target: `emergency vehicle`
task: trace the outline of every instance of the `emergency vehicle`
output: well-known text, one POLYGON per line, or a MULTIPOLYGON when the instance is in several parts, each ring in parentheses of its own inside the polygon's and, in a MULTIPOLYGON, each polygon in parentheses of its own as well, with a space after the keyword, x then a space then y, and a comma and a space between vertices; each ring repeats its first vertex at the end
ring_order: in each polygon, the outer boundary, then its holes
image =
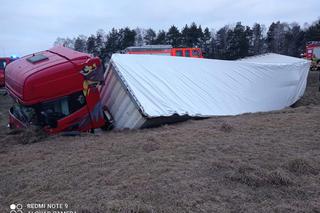
POLYGON ((303 54, 303 57, 307 59, 312 61, 311 66, 311 70, 320 70, 320 41, 311 41, 307 43, 306 48, 306 53, 303 54))
POLYGON ((126 48, 123 52, 123 53, 130 54, 145 54, 160 55, 175 56, 186 57, 199 58, 203 58, 203 54, 202 53, 201 48, 174 48, 170 45, 146 45, 144 46, 134 46, 126 48))

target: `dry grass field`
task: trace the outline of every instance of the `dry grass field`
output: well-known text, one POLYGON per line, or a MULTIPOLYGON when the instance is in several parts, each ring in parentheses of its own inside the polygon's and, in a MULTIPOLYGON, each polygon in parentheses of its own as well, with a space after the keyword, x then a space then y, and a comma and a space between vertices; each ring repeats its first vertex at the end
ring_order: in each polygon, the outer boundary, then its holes
POLYGON ((9 102, 9 97, 0 97, 0 117, 1 121, 0 136, 0 212, 9 212, 10 203, 20 203, 25 206, 31 203, 67 203, 70 210, 80 213, 125 212, 287 212, 320 212, 320 92, 318 92, 318 72, 311 72, 305 96, 292 108, 266 113, 247 114, 231 117, 215 117, 203 120, 190 120, 186 122, 151 129, 102 132, 73 137, 55 136, 46 138, 31 131, 9 132, 5 127, 9 102))

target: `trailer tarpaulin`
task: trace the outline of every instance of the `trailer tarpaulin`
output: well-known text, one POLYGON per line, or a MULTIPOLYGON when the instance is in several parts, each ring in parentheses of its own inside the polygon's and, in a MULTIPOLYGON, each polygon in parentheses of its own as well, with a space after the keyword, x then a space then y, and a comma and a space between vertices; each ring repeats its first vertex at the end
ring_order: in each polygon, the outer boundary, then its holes
MULTIPOLYGON (((277 110, 287 107, 295 103, 304 94, 310 64, 307 60, 275 54, 267 54, 234 61, 189 58, 181 57, 119 54, 113 54, 109 68, 105 76, 106 86, 102 90, 102 99, 113 115, 117 128, 117 119, 131 119, 130 124, 126 121, 118 122, 118 128, 134 128, 148 126, 147 121, 156 118, 165 118, 181 116, 191 116, 203 117, 225 115, 236 115, 244 113, 277 110), (128 98, 127 102, 133 105, 136 111, 127 112, 123 103, 123 98, 128 98), (130 113, 136 114, 140 113, 138 120, 130 117, 130 113), (117 97, 114 93, 119 93, 120 90, 112 87, 122 87, 121 96, 117 97), (118 113, 121 108, 122 113, 118 113)), ((169 119, 157 120, 157 124, 169 119)))

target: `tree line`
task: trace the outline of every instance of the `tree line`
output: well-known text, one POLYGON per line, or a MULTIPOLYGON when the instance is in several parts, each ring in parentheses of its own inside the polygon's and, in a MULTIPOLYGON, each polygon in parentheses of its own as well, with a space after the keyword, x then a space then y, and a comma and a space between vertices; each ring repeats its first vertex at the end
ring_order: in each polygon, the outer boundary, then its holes
POLYGON ((252 27, 243 25, 239 22, 234 25, 227 25, 217 30, 206 28, 202 29, 201 25, 194 23, 187 25, 180 29, 173 25, 167 31, 161 30, 157 32, 152 29, 145 29, 139 28, 131 29, 128 27, 118 29, 114 28, 107 32, 99 29, 96 33, 89 36, 80 35, 74 38, 64 38, 58 37, 54 43, 55 46, 62 45, 82 52, 86 52, 92 54, 101 58, 104 62, 110 59, 112 54, 120 51, 130 46, 137 46, 159 44, 168 44, 174 47, 201 47, 205 54, 205 57, 210 58, 232 60, 264 53, 270 52, 299 57, 305 50, 305 46, 308 41, 320 41, 320 19, 309 25, 305 24, 304 28, 296 23, 289 24, 285 22, 273 22, 268 28, 256 22, 252 27))

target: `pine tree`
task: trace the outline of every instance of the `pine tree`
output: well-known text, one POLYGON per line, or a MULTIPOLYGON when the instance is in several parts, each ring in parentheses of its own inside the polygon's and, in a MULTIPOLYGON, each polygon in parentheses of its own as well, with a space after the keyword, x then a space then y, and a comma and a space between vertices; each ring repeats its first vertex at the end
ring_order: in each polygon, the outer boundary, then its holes
POLYGON ((136 33, 135 31, 130 29, 131 28, 125 27, 127 28, 121 29, 119 31, 120 38, 119 40, 120 44, 119 45, 120 50, 124 50, 126 48, 130 46, 134 46, 135 42, 136 33))
POLYGON ((309 27, 306 31, 305 36, 305 40, 308 41, 320 41, 320 19, 318 20, 309 27))
POLYGON ((106 50, 105 43, 106 38, 104 30, 101 29, 96 32, 96 42, 95 40, 96 46, 95 55, 99 57, 102 60, 103 66, 106 61, 107 54, 106 50))
MULTIPOLYGON (((301 29, 300 25, 296 24, 298 25, 293 26, 292 31, 293 35, 293 39, 295 46, 295 47, 292 51, 292 56, 298 57, 302 56, 301 55, 305 50, 306 41, 305 38, 305 32, 301 29)), ((320 37, 317 38, 319 38, 320 41, 320 37)), ((320 30, 318 31, 320 32, 320 30)))
POLYGON ((190 44, 192 44, 190 36, 190 32, 189 32, 190 30, 188 26, 189 25, 184 25, 186 26, 182 29, 181 34, 181 45, 184 47, 189 47, 193 46, 190 44))
POLYGON ((203 39, 204 39, 204 33, 200 24, 197 30, 197 32, 195 36, 194 47, 201 47, 203 39))
POLYGON ((267 35, 267 41, 268 51, 271 52, 283 54, 287 54, 287 49, 285 46, 285 35, 289 28, 288 24, 284 23, 280 23, 279 21, 276 23, 272 23, 269 28, 267 35))
POLYGON ((178 28, 173 25, 173 26, 170 27, 166 36, 166 43, 172 45, 174 47, 180 47, 181 45, 181 35, 178 29, 178 28))
POLYGON ((101 51, 104 51, 101 49, 103 49, 105 41, 105 32, 101 29, 99 29, 96 33, 96 52, 99 54, 101 54, 101 51))
POLYGON ((83 52, 87 52, 86 45, 87 38, 83 35, 78 36, 75 40, 74 45, 74 49, 77 51, 83 52))
POLYGON ((240 56, 241 58, 246 57, 252 54, 249 53, 250 44, 250 40, 252 39, 253 32, 252 30, 249 26, 245 26, 245 29, 244 34, 242 38, 241 45, 241 54, 240 56))
POLYGON ((201 26, 197 27, 197 25, 193 22, 190 26, 189 28, 187 24, 182 30, 182 40, 183 46, 188 47, 199 47, 201 43, 201 39, 203 36, 203 34, 201 26))
POLYGON ((208 28, 205 28, 205 29, 203 33, 203 37, 202 35, 201 42, 200 47, 201 47, 203 52, 208 56, 211 55, 210 45, 211 43, 211 34, 208 28))
POLYGON ((95 35, 90 35, 92 36, 89 36, 87 40, 86 45, 87 52, 94 55, 95 53, 96 55, 96 40, 95 35))
POLYGON ((250 45, 249 46, 249 55, 255 55, 263 53, 264 40, 263 37, 263 30, 260 24, 256 23, 255 23, 252 29, 252 34, 249 40, 250 45))
POLYGON ((227 55, 226 50, 228 45, 227 40, 229 30, 230 30, 228 26, 225 26, 223 27, 217 31, 216 36, 215 40, 214 38, 213 48, 215 51, 213 52, 215 52, 213 57, 215 58, 222 59, 226 59, 227 57, 227 55))
POLYGON ((107 33, 105 45, 107 61, 109 59, 111 59, 112 54, 117 52, 117 51, 121 50, 120 43, 120 35, 117 29, 113 28, 112 29, 108 34, 107 33))
POLYGON ((229 29, 227 35, 227 41, 228 45, 226 49, 226 55, 227 59, 236 59, 248 56, 249 44, 248 36, 247 35, 250 30, 247 26, 247 28, 240 23, 242 22, 238 22, 233 30, 229 29))
POLYGON ((155 44, 157 44, 162 45, 167 44, 166 39, 166 32, 164 30, 160 30, 157 35, 156 39, 155 40, 155 44))
POLYGON ((285 47, 286 51, 285 52, 287 55, 299 57, 300 55, 303 51, 305 45, 304 36, 304 32, 303 32, 298 24, 294 23, 295 24, 292 24, 288 32, 285 33, 285 47))

